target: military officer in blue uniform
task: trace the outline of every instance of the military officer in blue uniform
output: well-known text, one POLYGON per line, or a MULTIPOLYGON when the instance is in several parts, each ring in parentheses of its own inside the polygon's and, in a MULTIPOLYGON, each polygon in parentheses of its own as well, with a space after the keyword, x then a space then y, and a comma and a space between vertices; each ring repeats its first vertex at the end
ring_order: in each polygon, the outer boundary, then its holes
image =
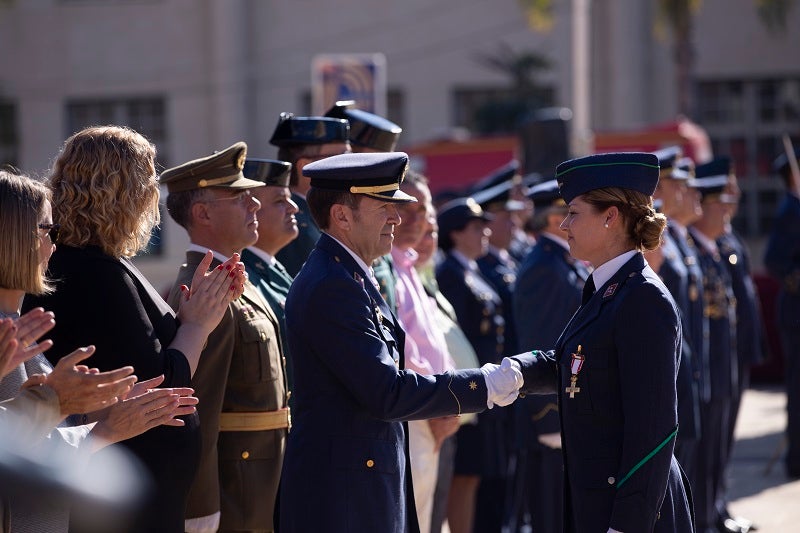
POLYGON ((277 159, 291 164, 290 185, 292 200, 298 207, 298 211, 295 215, 299 230, 298 237, 280 251, 277 258, 291 276, 296 276, 320 236, 320 230, 309 213, 305 197, 309 187, 308 179, 303 176, 302 169, 308 163, 334 155, 350 152, 349 137, 349 126, 346 120, 324 117, 301 117, 288 113, 282 113, 270 140, 271 144, 278 147, 277 159))
POLYGON ((681 350, 681 323, 677 307, 665 286, 645 261, 642 251, 657 248, 666 220, 654 211, 651 197, 658 181, 659 167, 656 155, 642 153, 596 154, 568 161, 557 166, 556 178, 569 211, 562 224, 573 258, 587 261, 595 267, 584 288, 582 303, 551 351, 533 351, 513 358, 521 364, 525 381, 522 393, 558 393, 565 474, 564 531, 571 533, 596 532, 694 532, 688 483, 672 451, 678 427, 676 382, 681 350))
MULTIPOLYGON (((395 150, 402 130, 400 126, 383 117, 357 108, 354 100, 337 101, 327 112, 324 116, 347 120, 349 125, 349 142, 353 153, 376 152, 391 152, 395 150)), ((397 281, 392 258, 390 254, 380 257, 373 263, 372 267, 379 282, 381 295, 393 311, 397 313, 396 290, 397 281)))
POLYGON ((520 172, 520 161, 513 159, 478 180, 467 189, 466 194, 474 198, 486 194, 484 191, 492 190, 499 185, 510 184, 507 197, 515 204, 514 210, 519 220, 512 233, 512 238, 506 249, 517 264, 521 262, 530 250, 531 244, 522 228, 531 214, 532 201, 524 194, 531 178, 539 176, 526 176, 524 179, 520 172))
MULTIPOLYGON (((476 260, 481 273, 490 283, 501 299, 505 326, 503 335, 504 341, 504 352, 509 353, 518 353, 517 338, 512 301, 518 267, 518 263, 509 250, 517 234, 522 231, 520 214, 528 209, 528 204, 512 199, 512 194, 519 184, 518 174, 517 176, 477 192, 472 197, 491 218, 486 225, 490 231, 487 253, 476 260)), ((506 502, 504 497, 509 476, 507 470, 492 478, 482 478, 477 498, 479 513, 476 519, 476 528, 481 531, 499 531, 508 511, 503 509, 506 502), (489 516, 482 516, 485 509, 496 510, 489 516)), ((512 435, 516 432, 513 426, 513 410, 507 408, 503 431, 507 435, 512 435)), ((503 461, 508 464, 510 455, 503 461)), ((511 448, 509 441, 509 455, 511 448)))
MULTIPOLYGON (((787 429, 788 447, 785 462, 787 475, 795 479, 800 477, 800 389, 797 385, 800 381, 800 176, 793 176, 789 159, 784 152, 773 162, 773 170, 784 180, 785 192, 772 227, 763 262, 770 274, 781 283, 778 298, 778 328, 780 332, 783 351, 786 360, 787 406, 787 429)), ((795 159, 800 156, 800 150, 795 150, 795 159)))
MULTIPOLYGON (((699 294, 680 249, 669 231, 665 231, 662 236, 662 245, 652 253, 660 258, 658 267, 648 259, 672 295, 681 312, 683 336, 681 361, 678 377, 678 415, 680 427, 675 446, 675 454, 690 480, 696 480, 696 460, 701 432, 701 403, 700 390, 702 375, 695 358, 695 340, 691 335, 689 320, 692 310, 691 303, 693 298, 697 299, 699 294)), ((692 201, 691 197, 695 192, 689 190, 687 183, 690 176, 686 170, 678 168, 678 162, 682 157, 682 149, 676 145, 653 153, 659 158, 660 171, 659 180, 653 199, 661 203, 660 212, 670 221, 685 208, 683 204, 692 201)))
MULTIPOLYGON (((459 198, 441 206, 437 218, 439 229, 439 246, 445 257, 436 268, 436 277, 440 290, 455 310, 459 324, 473 347, 481 364, 499 362, 504 352, 505 334, 505 323, 502 299, 492 284, 481 272, 476 260, 488 251, 490 231, 486 225, 492 217, 472 198, 459 198)), ((468 516, 473 510, 475 498, 485 478, 493 491, 503 493, 509 458, 508 411, 499 409, 477 415, 477 425, 463 425, 456 434, 457 446, 449 513, 468 516)), ((503 508, 495 500, 490 509, 474 509, 475 530, 492 531, 501 527, 503 508)))
POLYGON ((724 232, 730 210, 728 205, 733 199, 725 192, 728 182, 727 174, 718 173, 718 164, 713 161, 696 167, 696 178, 692 185, 700 192, 703 215, 689 227, 690 238, 697 250, 699 262, 704 276, 703 280, 705 313, 709 324, 709 345, 711 380, 711 398, 703 418, 703 428, 701 451, 706 457, 699 459, 704 469, 704 475, 711 485, 711 490, 698 495, 698 500, 704 496, 710 500, 697 502, 699 531, 718 529, 724 531, 741 531, 742 527, 732 520, 725 517, 721 510, 726 507, 724 486, 725 474, 730 457, 729 439, 732 401, 738 393, 739 384, 736 333, 736 303, 729 271, 724 262, 716 241, 724 232))
POLYGON ((250 281, 259 289, 279 321, 284 365, 287 371, 287 386, 291 395, 292 378, 290 360, 286 338, 285 315, 285 303, 293 278, 276 258, 276 254, 289 243, 296 238, 299 232, 295 216, 298 211, 297 205, 292 200, 288 186, 291 166, 288 162, 278 160, 247 158, 242 171, 246 178, 263 183, 264 187, 255 188, 252 193, 262 205, 256 213, 259 224, 257 241, 242 251, 241 260, 244 265, 250 281))
POLYGON ((288 441, 281 483, 281 533, 320 531, 374 531, 396 533, 419 532, 409 470, 406 420, 479 412, 495 405, 506 405, 515 399, 522 377, 508 359, 499 364, 426 376, 404 369, 404 332, 379 292, 369 264, 391 249, 394 228, 400 221, 395 203, 414 200, 398 189, 408 165, 408 156, 400 152, 338 155, 310 164, 303 171, 311 180, 307 204, 323 233, 291 288, 286 303, 288 336, 293 358, 295 383, 293 427, 288 441))
MULTIPOLYGON (((734 432, 744 391, 750 386, 750 368, 764 360, 763 345, 763 328, 760 302, 751 273, 751 264, 749 252, 743 240, 735 231, 730 221, 737 215, 741 195, 734 167, 727 158, 722 158, 721 172, 726 168, 726 159, 729 171, 727 175, 728 183, 724 192, 730 196, 730 202, 726 204, 728 212, 723 235, 716 240, 722 259, 729 271, 736 305, 736 333, 738 372, 738 386, 733 397, 729 424, 728 443, 728 453, 731 454, 734 442, 734 432)), ((724 520, 733 520, 742 532, 759 529, 749 520, 742 517, 731 517, 724 498, 718 498, 717 503, 721 506, 717 509, 724 520)))
MULTIPOLYGON (((581 303, 582 291, 590 272, 585 264, 570 255, 566 234, 559 226, 569 210, 559 192, 557 180, 553 179, 532 186, 527 193, 534 205, 534 212, 530 225, 536 236, 536 243, 521 265, 513 298, 514 312, 517 322, 518 344, 521 350, 539 347, 555 347, 561 333, 581 303)), ((529 395, 515 402, 517 436, 517 444, 520 449, 517 470, 516 515, 531 524, 533 531, 561 532, 563 505, 563 467, 557 394, 529 395)))

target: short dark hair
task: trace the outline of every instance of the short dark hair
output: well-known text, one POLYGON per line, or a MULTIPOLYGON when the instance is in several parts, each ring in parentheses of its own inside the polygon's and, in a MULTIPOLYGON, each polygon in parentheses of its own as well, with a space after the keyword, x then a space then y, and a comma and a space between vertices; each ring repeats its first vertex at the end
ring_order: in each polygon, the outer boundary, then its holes
POLYGON ((190 190, 170 193, 166 200, 167 211, 176 223, 188 230, 191 219, 191 208, 194 203, 202 200, 205 196, 205 189, 192 189, 190 190))
POLYGON ((353 209, 358 209, 361 199, 361 195, 351 193, 348 191, 328 190, 311 187, 307 194, 306 200, 312 217, 320 229, 325 230, 329 228, 330 224, 330 208, 335 204, 345 205, 353 209))
POLYGON ((291 163, 292 165, 290 173, 290 186, 295 186, 298 184, 300 175, 296 163, 305 153, 307 145, 299 144, 297 145, 290 145, 279 147, 277 155, 277 159, 291 163))

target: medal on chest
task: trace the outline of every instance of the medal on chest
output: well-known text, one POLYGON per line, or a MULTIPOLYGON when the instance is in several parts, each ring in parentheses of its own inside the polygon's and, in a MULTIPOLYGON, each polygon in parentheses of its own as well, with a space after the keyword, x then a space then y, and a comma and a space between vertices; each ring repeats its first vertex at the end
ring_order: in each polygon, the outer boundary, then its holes
POLYGON ((575 398, 575 394, 579 393, 582 390, 577 385, 578 376, 585 360, 585 356, 581 353, 582 347, 579 345, 576 353, 571 353, 571 358, 570 371, 571 369, 570 385, 565 388, 565 393, 568 393, 570 398, 575 398))

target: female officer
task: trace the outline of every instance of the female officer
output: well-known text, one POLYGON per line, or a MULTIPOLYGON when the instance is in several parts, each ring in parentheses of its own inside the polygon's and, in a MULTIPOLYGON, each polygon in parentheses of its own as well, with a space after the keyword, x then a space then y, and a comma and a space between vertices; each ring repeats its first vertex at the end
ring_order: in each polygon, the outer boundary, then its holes
MULTIPOLYGON (((439 231, 439 245, 445 256, 436 269, 436 278, 441 292, 453 306, 460 326, 474 349, 481 364, 500 362, 504 351, 504 322, 502 300, 488 279, 482 274, 476 261, 487 253, 490 233, 486 223, 492 219, 473 198, 460 198, 441 206, 438 216, 439 231)), ((454 475, 448 505, 448 520, 452 533, 478 531, 499 531, 502 519, 504 479, 507 468, 507 413, 504 408, 478 414, 478 424, 464 424, 456 434, 457 444, 454 475)))
POLYGON ((556 175, 562 196, 570 208, 563 225, 573 257, 589 262, 595 268, 585 285, 583 302, 557 342, 555 350, 518 355, 525 380, 522 393, 558 393, 565 472, 564 532, 690 532, 694 530, 688 484, 673 454, 677 423, 676 379, 683 336, 677 308, 668 291, 644 259, 642 251, 656 249, 667 220, 653 209, 652 196, 658 180, 659 168, 657 156, 643 153, 597 154, 560 163, 556 175))

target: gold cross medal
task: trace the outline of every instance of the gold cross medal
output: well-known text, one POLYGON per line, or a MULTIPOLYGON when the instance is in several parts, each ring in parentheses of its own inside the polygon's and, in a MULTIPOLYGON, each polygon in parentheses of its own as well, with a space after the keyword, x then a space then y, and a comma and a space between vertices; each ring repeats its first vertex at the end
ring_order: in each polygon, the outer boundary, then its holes
POLYGON ((576 386, 578 375, 581 370, 586 357, 581 352, 582 347, 579 345, 576 353, 571 353, 571 359, 572 357, 570 368, 572 374, 570 378, 570 385, 566 387, 565 392, 568 393, 570 398, 574 398, 576 393, 581 391, 580 387, 576 386))

